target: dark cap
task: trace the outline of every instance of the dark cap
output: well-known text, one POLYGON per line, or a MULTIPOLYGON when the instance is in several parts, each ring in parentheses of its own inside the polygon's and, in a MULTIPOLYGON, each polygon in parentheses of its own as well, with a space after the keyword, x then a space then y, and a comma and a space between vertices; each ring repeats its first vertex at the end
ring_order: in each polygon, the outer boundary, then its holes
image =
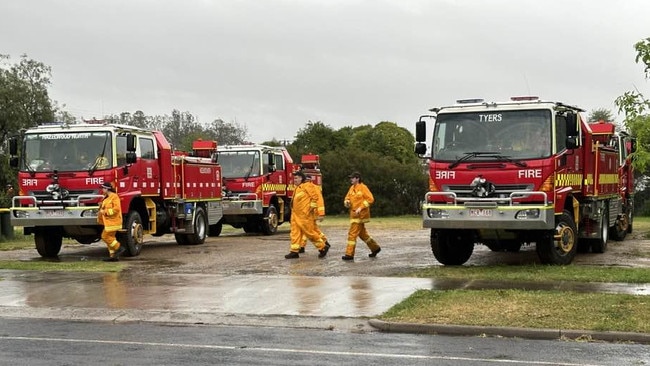
POLYGON ((360 179, 361 178, 361 174, 360 173, 355 171, 356 172, 351 173, 349 176, 349 178, 356 178, 360 179))
POLYGON ((293 174, 294 176, 298 176, 302 178, 302 181, 305 181, 307 178, 304 172, 303 172, 299 170, 299 171, 294 172, 293 174))
POLYGON ((107 182, 103 182, 105 183, 102 183, 101 188, 108 189, 108 190, 112 190, 113 188, 111 184, 112 183, 107 182))

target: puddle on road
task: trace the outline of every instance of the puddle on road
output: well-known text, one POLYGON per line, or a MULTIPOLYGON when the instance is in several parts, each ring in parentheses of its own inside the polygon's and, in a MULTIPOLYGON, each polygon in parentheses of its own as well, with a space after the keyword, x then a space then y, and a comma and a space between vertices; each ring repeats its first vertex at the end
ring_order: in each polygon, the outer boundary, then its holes
POLYGON ((277 276, 243 275, 228 276, 220 275, 171 274, 87 273, 12 271, 0 271, 0 277, 4 278, 0 291, 0 306, 13 306, 43 308, 95 308, 157 310, 185 312, 259 315, 288 315, 346 317, 368 317, 377 316, 419 289, 449 290, 454 289, 510 289, 580 291, 621 293, 648 296, 649 288, 645 285, 582 283, 517 283, 492 281, 378 277, 328 277, 295 275, 277 276))

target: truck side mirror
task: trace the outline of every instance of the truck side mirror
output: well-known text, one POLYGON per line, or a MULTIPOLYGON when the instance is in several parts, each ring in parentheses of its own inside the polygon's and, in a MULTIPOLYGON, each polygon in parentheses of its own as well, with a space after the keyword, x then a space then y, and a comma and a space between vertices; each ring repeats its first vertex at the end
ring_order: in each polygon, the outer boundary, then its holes
POLYGON ((579 135, 577 114, 570 112, 566 114, 566 126, 567 136, 577 136, 579 135))
POLYGON ((630 153, 633 153, 637 151, 637 141, 634 137, 630 142, 630 153))
POLYGON ((13 137, 9 139, 9 151, 10 155, 17 155, 18 153, 18 142, 16 137, 13 137))
POLYGON ((10 167, 14 168, 18 168, 19 164, 19 158, 16 156, 11 156, 9 162, 10 167))
POLYGON ((267 172, 270 173, 275 172, 276 170, 274 155, 272 154, 268 154, 267 157, 268 157, 267 164, 267 172))
POLYGON ((126 162, 127 164, 131 164, 136 163, 137 159, 136 153, 134 151, 130 151, 126 153, 126 162))
POLYGON ((578 136, 568 136, 566 139, 566 145, 567 149, 574 149, 578 147, 578 136))
MULTIPOLYGON (((136 139, 135 135, 131 134, 127 134, 126 137, 126 150, 129 152, 135 152, 136 150, 136 139)), ((127 159, 128 161, 128 156, 127 159)))
POLYGON ((425 143, 419 142, 415 144, 415 154, 420 155, 424 155, 426 152, 427 148, 425 143))
POLYGON ((425 142, 426 140, 426 122, 422 121, 418 121, 417 123, 416 121, 416 133, 415 140, 418 142, 425 142))

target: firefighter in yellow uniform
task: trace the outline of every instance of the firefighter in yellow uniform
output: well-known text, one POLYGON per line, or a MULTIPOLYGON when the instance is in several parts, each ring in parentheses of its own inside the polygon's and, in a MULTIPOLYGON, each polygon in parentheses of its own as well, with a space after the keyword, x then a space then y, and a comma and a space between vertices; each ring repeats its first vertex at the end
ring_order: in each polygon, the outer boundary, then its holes
MULTIPOLYGON (((318 231, 319 235, 326 245, 329 245, 327 238, 323 232, 319 229, 318 222, 323 220, 325 215, 325 211, 324 200, 322 194, 321 187, 313 183, 312 179, 307 175, 306 181, 302 184, 309 189, 313 189, 318 197, 317 204, 317 209, 313 211, 314 228, 318 231)), ((307 242, 307 237, 303 236, 300 248, 299 253, 304 253, 307 242)))
POLYGON ((374 258, 382 250, 374 239, 370 236, 365 227, 365 223, 370 222, 370 205, 374 203, 374 198, 370 190, 365 184, 361 182, 361 175, 357 172, 353 172, 349 177, 351 181, 351 186, 344 199, 344 206, 350 210, 350 225, 345 256, 341 256, 343 260, 350 261, 354 259, 356 244, 356 238, 363 240, 371 251, 369 257, 374 258))
POLYGON ((294 188, 293 197, 291 201, 291 212, 290 253, 284 256, 288 259, 298 258, 303 236, 306 236, 315 246, 319 251, 318 258, 324 258, 330 247, 321 237, 314 220, 315 211, 318 211, 318 196, 315 190, 305 184, 306 176, 303 171, 296 171, 293 178, 294 188))
POLYGON ((108 261, 118 261, 120 255, 124 253, 126 249, 120 245, 116 238, 116 234, 122 227, 122 213, 120 200, 117 194, 115 193, 111 184, 105 181, 101 186, 104 196, 104 198, 100 206, 98 217, 98 223, 104 226, 101 236, 102 240, 106 243, 109 253, 109 257, 103 260, 108 261))

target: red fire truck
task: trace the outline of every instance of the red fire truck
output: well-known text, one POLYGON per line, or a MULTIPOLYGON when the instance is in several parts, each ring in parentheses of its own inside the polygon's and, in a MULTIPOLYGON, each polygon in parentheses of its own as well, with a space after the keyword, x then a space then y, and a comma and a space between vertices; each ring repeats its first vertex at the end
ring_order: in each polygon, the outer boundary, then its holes
POLYGON ((633 202, 633 170, 630 156, 635 150, 635 140, 626 133, 616 133, 614 124, 605 122, 587 123, 581 115, 582 109, 561 103, 540 100, 536 97, 515 97, 505 103, 485 102, 481 99, 461 100, 455 105, 431 109, 432 114, 422 115, 416 125, 416 154, 428 157, 429 187, 422 206, 423 227, 431 229, 430 242, 435 259, 446 265, 461 265, 469 259, 476 244, 483 244, 493 251, 518 252, 523 245, 534 244, 540 261, 546 264, 564 265, 571 263, 578 251, 605 252, 611 228, 612 237, 621 241, 632 228, 633 202), (435 120, 429 156, 426 143, 426 121, 429 117, 435 120))
MULTIPOLYGON (((300 164, 295 163, 285 147, 274 147, 263 145, 225 145, 218 148, 218 160, 223 170, 223 184, 224 188, 223 203, 223 223, 228 224, 236 228, 241 228, 248 233, 262 233, 268 236, 276 233, 279 225, 290 220, 290 202, 293 192, 293 172, 301 168, 300 164)), ((315 184, 321 185, 321 178, 317 155, 304 155, 302 167, 308 176, 312 177, 315 184)), ((211 232, 210 236, 218 236, 219 232, 211 232)))
POLYGON ((126 255, 137 256, 141 251, 144 234, 160 235, 173 233, 178 244, 203 244, 209 230, 220 228, 222 215, 221 194, 221 168, 216 162, 216 141, 195 141, 192 153, 175 151, 162 133, 124 125, 110 124, 98 121, 94 123, 74 124, 46 124, 27 130, 21 136, 10 139, 10 165, 18 169, 19 194, 14 197, 10 211, 12 225, 23 227, 25 234, 33 234, 38 253, 44 257, 57 257, 64 237, 71 238, 83 244, 90 244, 99 240, 102 229, 97 223, 98 206, 102 198, 100 185, 105 182, 111 182, 119 195, 124 216, 124 225, 117 238, 127 249, 126 255))

